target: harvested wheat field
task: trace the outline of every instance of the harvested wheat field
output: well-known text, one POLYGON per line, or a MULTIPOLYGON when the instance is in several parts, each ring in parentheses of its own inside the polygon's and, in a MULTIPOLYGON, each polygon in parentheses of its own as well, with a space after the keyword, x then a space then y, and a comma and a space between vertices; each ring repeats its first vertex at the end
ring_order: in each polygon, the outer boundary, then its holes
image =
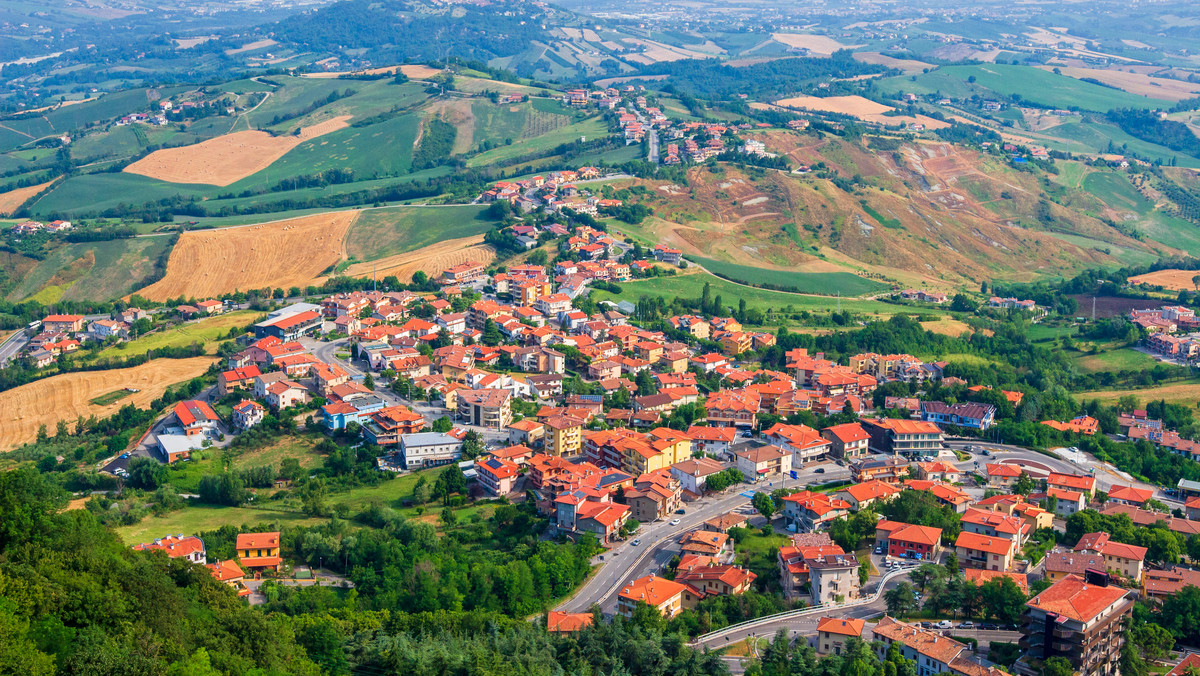
POLYGON ((299 135, 292 134, 277 136, 258 130, 239 131, 188 146, 158 150, 126 167, 123 171, 174 183, 226 186, 264 169, 301 143, 348 126, 349 116, 340 116, 303 129, 299 135))
POLYGON ((19 188, 6 192, 0 194, 0 216, 8 216, 26 201, 50 185, 54 180, 42 184, 19 188))
POLYGON ((855 59, 861 62, 870 64, 881 65, 900 70, 906 74, 920 73, 927 69, 933 69, 937 67, 925 62, 907 59, 900 59, 884 55, 878 52, 858 52, 853 55, 855 59))
POLYGON ((355 74, 368 75, 376 75, 386 73, 394 73, 397 69, 410 79, 419 80, 425 80, 444 71, 421 64, 406 64, 408 65, 380 67, 359 71, 334 71, 307 73, 303 77, 318 79, 330 79, 345 75, 355 74))
MULTIPOLYGON (((1170 101, 1178 101, 1195 97, 1200 94, 1200 83, 1153 77, 1149 75, 1121 70, 1074 67, 1058 67, 1060 74, 1079 79, 1093 79, 1105 84, 1133 94, 1170 101)), ((1054 70, 1054 66, 1040 66, 1044 70, 1054 70)))
POLYGON ((920 323, 922 328, 931 332, 952 337, 957 337, 964 333, 969 333, 973 331, 971 327, 962 321, 954 319, 943 319, 920 323))
POLYGON ((829 56, 835 51, 851 47, 856 47, 861 45, 852 46, 843 44, 829 37, 818 35, 786 33, 772 33, 771 38, 776 41, 793 48, 809 50, 810 55, 821 56, 829 56))
POLYGON ((1130 284, 1142 284, 1150 286, 1159 286, 1172 291, 1186 290, 1193 291, 1198 287, 1193 281, 1193 277, 1200 275, 1200 271, 1194 270, 1187 270, 1167 269, 1127 278, 1130 284))
POLYGON ((409 282, 416 271, 421 270, 431 277, 439 275, 445 270, 452 266, 471 261, 487 265, 496 258, 495 252, 490 246, 483 244, 483 234, 464 238, 443 241, 423 248, 374 261, 354 264, 345 271, 347 275, 364 277, 374 274, 381 278, 394 274, 401 282, 409 282))
POLYGON ((891 107, 856 95, 828 97, 800 96, 776 101, 776 105, 791 108, 851 115, 863 120, 886 126, 917 123, 922 124, 928 129, 937 129, 950 126, 946 123, 923 115, 911 116, 889 116, 883 114, 895 110, 891 107))
POLYGON ((44 379, 0 393, 0 451, 6 451, 35 439, 39 426, 45 424, 52 434, 58 420, 75 421, 78 416, 108 416, 126 404, 144 407, 163 394, 167 387, 203 374, 214 361, 206 356, 186 359, 159 359, 131 368, 71 373, 44 379), (106 406, 93 405, 90 400, 128 387, 140 390, 106 406))
POLYGON ((180 296, 204 298, 240 290, 300 286, 317 283, 322 272, 342 260, 345 236, 358 214, 356 210, 320 214, 259 225, 183 233, 170 255, 165 276, 161 280, 135 293, 151 300, 163 300, 180 296))
POLYGON ((245 44, 238 48, 226 49, 224 53, 227 55, 234 55, 263 48, 272 46, 278 44, 274 39, 264 39, 245 44))
POLYGON ((1186 383, 1167 385, 1145 389, 1136 389, 1106 390, 1085 392, 1078 395, 1081 401, 1094 399, 1107 404, 1115 403, 1120 397, 1127 395, 1134 395, 1141 403, 1162 400, 1168 403, 1179 403, 1190 407, 1200 400, 1200 383, 1190 382, 1186 383))

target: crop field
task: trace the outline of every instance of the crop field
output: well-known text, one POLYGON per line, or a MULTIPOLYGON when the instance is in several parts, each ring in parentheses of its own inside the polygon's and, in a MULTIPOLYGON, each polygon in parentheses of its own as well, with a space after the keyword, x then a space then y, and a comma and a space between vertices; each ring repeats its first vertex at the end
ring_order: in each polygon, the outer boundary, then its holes
POLYGON ((9 294, 11 300, 33 299, 51 305, 61 300, 101 301, 119 297, 142 285, 153 271, 155 262, 166 249, 169 242, 168 237, 148 237, 85 243, 67 244, 55 250, 25 275, 9 294))
POLYGON ((913 116, 890 116, 883 113, 894 111, 892 107, 856 95, 828 97, 802 96, 775 101, 776 105, 798 109, 820 111, 851 115, 863 120, 884 125, 897 125, 901 123, 922 123, 929 129, 947 128, 948 123, 921 115, 913 116))
POLYGON ((1137 398, 1141 404, 1151 401, 1163 400, 1169 403, 1179 403, 1191 407, 1196 401, 1200 401, 1200 382, 1193 381, 1142 389, 1101 390, 1081 393, 1076 396, 1082 401, 1095 399, 1108 404, 1114 403, 1122 396, 1131 395, 1137 398))
MULTIPOLYGON (((367 69, 362 71, 356 71, 352 74, 375 75, 385 73, 393 73, 398 69, 409 78, 415 80, 426 80, 444 71, 421 64, 410 64, 412 65, 391 66, 367 69)), ((306 73, 303 77, 318 79, 325 79, 336 78, 342 75, 351 74, 348 70, 337 72, 326 72, 306 73)))
POLYGON ((933 321, 921 322, 921 326, 926 330, 935 333, 955 337, 959 336, 964 333, 969 333, 973 331, 971 327, 960 320, 950 318, 933 321))
POLYGON ((112 346, 98 353, 99 358, 109 357, 120 358, 144 354, 150 350, 168 347, 183 347, 196 343, 205 344, 207 353, 216 354, 216 342, 226 336, 232 327, 243 327, 259 320, 260 314, 250 310, 242 310, 189 322, 164 330, 153 332, 129 342, 112 346))
POLYGON ((1066 144, 1065 149, 1074 152, 1087 152, 1104 153, 1109 147, 1110 143, 1115 146, 1124 146, 1128 152, 1137 154, 1150 160, 1159 159, 1169 164, 1173 159, 1179 167, 1200 168, 1200 159, 1167 148, 1132 136, 1128 134, 1115 125, 1101 122, 1086 121, 1081 123, 1059 125, 1045 131, 1046 136, 1061 139, 1066 144))
POLYGON ((746 284, 764 284, 790 289, 797 292, 830 296, 840 292, 842 296, 855 296, 886 290, 887 286, 881 283, 866 279, 849 272, 797 272, 742 265, 701 257, 690 257, 715 275, 746 284))
POLYGON ((118 172, 79 175, 70 177, 35 203, 32 209, 35 215, 63 214, 70 216, 80 213, 98 212, 116 207, 121 204, 136 204, 179 196, 203 198, 209 196, 212 190, 212 186, 174 184, 131 173, 118 172))
POLYGON ((143 408, 162 395, 168 386, 188 380, 204 373, 214 361, 206 356, 187 359, 159 359, 131 368, 70 373, 43 379, 0 393, 0 450, 9 450, 36 438, 38 427, 43 424, 52 430, 59 420, 75 421, 78 416, 108 416, 127 403, 143 408), (92 400, 126 387, 140 390, 106 406, 92 405, 92 400))
POLYGON ((467 167, 481 166, 494 163, 528 154, 549 151, 557 146, 575 141, 581 138, 593 139, 608 136, 609 132, 605 123, 598 116, 572 124, 557 128, 552 131, 529 139, 523 143, 500 147, 478 154, 467 161, 467 167))
MULTIPOLYGON (((798 294, 741 286, 707 273, 698 272, 621 283, 622 293, 618 294, 599 290, 593 291, 593 298, 597 300, 628 301, 635 304, 640 296, 660 297, 670 302, 677 297, 692 299, 700 297, 704 284, 709 283, 712 296, 720 295, 727 304, 735 305, 738 300, 745 298, 748 308, 783 310, 826 312, 836 310, 838 305, 838 299, 833 297, 798 294)), ((843 310, 884 317, 903 311, 899 307, 884 302, 842 298, 840 303, 843 310)))
POLYGON ((1154 205, 1136 190, 1127 178, 1119 174, 1108 172, 1093 172, 1084 177, 1082 184, 1083 189, 1103 202, 1113 211, 1107 215, 1119 222, 1129 222, 1151 238, 1166 245, 1182 249, 1194 255, 1200 254, 1200 232, 1189 222, 1156 209, 1154 205))
MULTIPOLYGON (((1117 88, 1132 94, 1170 101, 1178 101, 1195 97, 1200 94, 1200 84, 1179 80, 1156 77, 1141 73, 1128 72, 1112 69, 1069 67, 1059 67, 1060 74, 1079 79, 1090 78, 1117 88)), ((1053 70, 1053 66, 1040 66, 1044 70, 1053 70)))
MULTIPOLYGON (((146 110, 151 101, 148 89, 138 88, 103 95, 99 98, 75 105, 60 107, 41 116, 4 121, 0 127, 9 133, 0 134, 0 152, 7 151, 34 140, 47 136, 60 134, 65 130, 80 128, 89 123, 98 123, 135 112, 146 110)), ((187 89, 187 87, 165 87, 157 90, 159 96, 165 98, 187 89)))
POLYGON ((240 290, 281 287, 304 286, 315 283, 322 273, 341 260, 343 241, 358 211, 328 213, 258 225, 184 233, 171 253, 164 278, 136 293, 151 300, 163 300, 180 296, 205 298, 240 290))
POLYGON ((895 68, 900 70, 907 74, 914 74, 923 72, 926 69, 932 69, 937 67, 933 65, 920 61, 908 59, 900 59, 884 55, 878 52, 858 52, 853 55, 855 59, 864 63, 882 65, 891 68, 895 68))
POLYGON ((495 223, 481 216, 486 207, 479 205, 455 205, 430 207, 406 206, 364 210, 351 227, 345 241, 347 256, 360 261, 369 261, 408 252, 434 244, 441 240, 466 238, 484 234, 495 223))
POLYGON ((126 167, 124 171, 174 183, 226 186, 264 169, 302 143, 347 126, 348 115, 328 120, 317 125, 303 128, 299 135, 274 136, 262 131, 244 131, 217 137, 194 145, 159 150, 126 167))
POLYGON ((430 277, 435 277, 450 267, 467 262, 488 264, 495 259, 495 252, 490 246, 483 244, 483 235, 443 241, 422 248, 373 261, 357 263, 344 270, 344 274, 351 276, 364 277, 376 276, 380 278, 392 275, 396 276, 401 282, 409 282, 417 271, 423 271, 430 277))
POLYGON ((881 91, 889 93, 906 92, 920 94, 940 94, 953 98, 967 98, 975 94, 987 96, 989 91, 1005 97, 1018 93, 1025 101, 1056 108, 1078 107, 1087 110, 1103 112, 1118 108, 1149 108, 1168 107, 1169 101, 1141 96, 1027 66, 991 64, 944 66, 916 77, 915 81, 906 76, 883 79, 875 84, 881 91))
POLYGON ((48 181, 41 184, 11 190, 0 194, 0 216, 8 216, 25 202, 50 185, 54 181, 48 181))
POLYGON ((771 38, 775 41, 792 48, 807 49, 810 56, 829 56, 835 51, 851 47, 826 36, 806 34, 784 33, 772 33, 771 38))
POLYGON ((1197 285, 1192 279, 1200 275, 1200 271, 1192 270, 1185 270, 1170 269, 1156 271, 1128 278, 1130 284, 1143 284, 1149 286, 1160 286, 1166 289, 1174 291, 1186 290, 1195 292, 1197 285))

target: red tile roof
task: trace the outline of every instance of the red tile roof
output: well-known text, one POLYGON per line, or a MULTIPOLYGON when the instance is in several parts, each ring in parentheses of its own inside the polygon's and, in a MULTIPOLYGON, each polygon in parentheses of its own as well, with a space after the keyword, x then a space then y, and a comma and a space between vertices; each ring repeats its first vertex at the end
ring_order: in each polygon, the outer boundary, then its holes
POLYGON ((1075 575, 1068 575, 1028 601, 1027 606, 1047 612, 1054 613, 1084 623, 1090 622, 1106 609, 1126 597, 1129 591, 1115 586, 1104 587, 1086 583, 1083 577, 1075 575))
POLYGON ((817 631, 840 635, 861 637, 865 624, 865 620, 861 619, 848 619, 828 617, 823 617, 818 620, 817 631))
POLYGON ((235 548, 239 550, 248 549, 263 549, 278 548, 280 545, 280 532, 266 532, 262 533, 244 533, 237 536, 235 548))

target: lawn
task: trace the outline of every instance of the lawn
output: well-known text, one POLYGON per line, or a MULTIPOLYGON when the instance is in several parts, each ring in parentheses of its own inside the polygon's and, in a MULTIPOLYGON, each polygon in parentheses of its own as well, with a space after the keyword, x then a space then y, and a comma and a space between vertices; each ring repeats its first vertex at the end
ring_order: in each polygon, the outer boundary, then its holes
POLYGON ((1136 108, 1145 109, 1171 106, 1169 102, 1137 95, 1027 66, 987 64, 943 66, 914 78, 906 77, 887 78, 877 82, 877 87, 884 92, 891 93, 941 94, 953 98, 966 98, 974 94, 986 96, 990 93, 1005 97, 1017 94, 1025 101, 1055 108, 1077 107, 1086 110, 1104 112, 1119 108, 1136 108))
POLYGON ((468 168, 496 163, 529 154, 549 151, 558 146, 575 141, 581 138, 592 139, 608 136, 609 131, 604 121, 597 116, 567 126, 561 127, 542 135, 512 145, 498 147, 470 158, 467 162, 468 168))
POLYGON ((196 342, 205 344, 207 353, 214 355, 217 341, 226 336, 231 328, 244 326, 254 323, 261 314, 251 310, 241 310, 213 317, 185 323, 163 330, 155 331, 135 340, 107 348, 97 353, 97 357, 126 357, 144 354, 149 350, 167 347, 183 347, 196 342))
POLYGON ((1072 357, 1072 360, 1081 371, 1094 373, 1104 371, 1116 372, 1121 371, 1133 371, 1151 368, 1158 363, 1156 359, 1146 354, 1130 348, 1121 348, 1117 349, 1106 350, 1094 355, 1088 354, 1080 354, 1072 357))
POLYGON ((745 537, 739 542, 735 543, 736 562, 756 573, 759 577, 770 576, 778 570, 778 549, 789 544, 790 538, 785 534, 777 532, 769 536, 764 536, 759 528, 749 528, 745 537))
POLYGON ((496 223, 482 216, 487 207, 480 205, 456 205, 458 206, 414 207, 399 206, 385 209, 373 209, 362 212, 351 228, 346 240, 347 254, 361 261, 367 261, 415 250, 443 240, 462 238, 485 233, 496 223))
MULTIPOLYGON (((623 283, 619 286, 624 290, 619 295, 599 290, 594 291, 592 297, 596 300, 628 301, 635 304, 640 296, 663 297, 668 303, 677 297, 692 299, 700 297, 704 284, 709 282, 712 296, 720 295, 725 304, 735 307, 740 299, 745 299, 748 308, 766 310, 826 312, 836 310, 839 302, 835 297, 796 294, 742 286, 703 272, 696 272, 623 283)), ((897 306, 878 301, 858 300, 842 298, 840 302, 842 309, 858 313, 889 316, 903 311, 897 306)), ((931 312, 922 308, 921 313, 931 312)))
POLYGON ((225 525, 252 527, 261 524, 275 523, 281 526, 312 526, 322 523, 326 519, 308 517, 302 513, 255 507, 220 507, 205 505, 193 505, 159 517, 151 516, 132 526, 117 528, 117 532, 127 544, 151 541, 168 534, 181 534, 188 535, 219 528, 225 525))
POLYGON ((777 270, 747 266, 701 257, 688 256, 688 260, 693 260, 709 271, 721 277, 752 285, 765 285, 792 290, 801 293, 828 295, 856 296, 886 290, 887 285, 860 277, 848 272, 832 272, 812 273, 777 270))
POLYGON ((233 458, 232 465, 234 469, 243 469, 268 465, 278 468, 284 459, 295 458, 302 467, 311 469, 320 467, 323 463, 321 455, 313 450, 317 439, 305 437, 284 437, 279 439, 273 444, 259 448, 241 451, 233 458))

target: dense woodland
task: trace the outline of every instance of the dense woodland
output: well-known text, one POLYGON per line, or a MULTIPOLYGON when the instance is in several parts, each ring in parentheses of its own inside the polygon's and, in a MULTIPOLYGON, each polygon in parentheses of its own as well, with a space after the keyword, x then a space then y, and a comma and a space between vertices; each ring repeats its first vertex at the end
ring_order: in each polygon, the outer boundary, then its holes
MULTIPOLYGON (((740 93, 757 100, 778 98, 816 91, 818 82, 828 83, 830 79, 841 79, 886 72, 886 67, 861 62, 854 59, 850 50, 838 50, 829 57, 804 57, 780 59, 739 67, 725 65, 715 60, 682 60, 657 63, 643 69, 645 73, 670 75, 662 90, 680 92, 702 99, 736 99, 740 93)), ((822 95, 832 95, 827 88, 822 95)))

